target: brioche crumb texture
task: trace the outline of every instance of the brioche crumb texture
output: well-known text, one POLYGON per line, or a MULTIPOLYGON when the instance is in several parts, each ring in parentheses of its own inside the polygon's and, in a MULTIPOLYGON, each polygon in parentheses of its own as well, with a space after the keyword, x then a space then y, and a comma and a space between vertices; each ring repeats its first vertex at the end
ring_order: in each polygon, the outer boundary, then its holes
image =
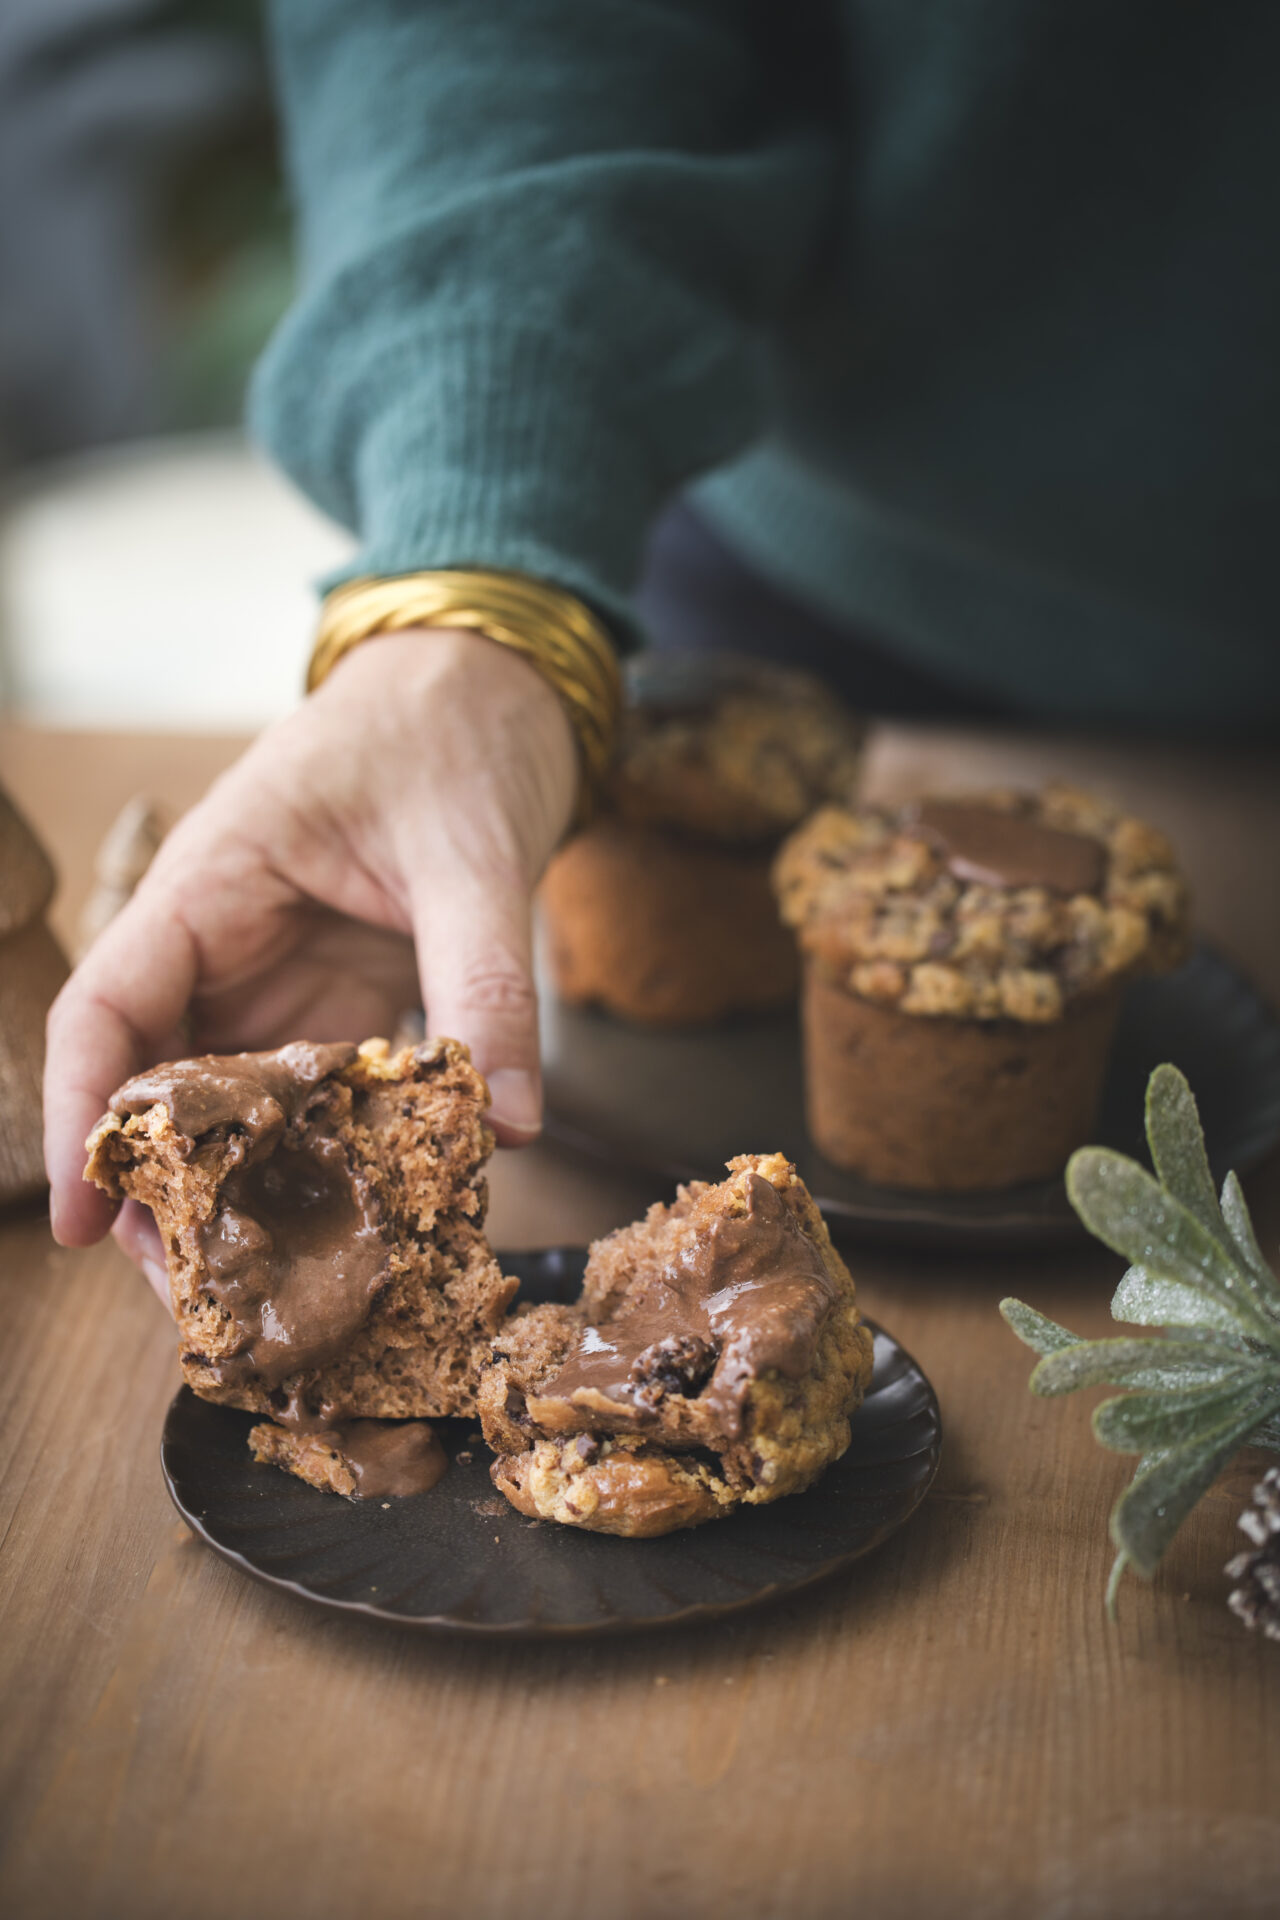
POLYGON ((193 1138, 181 1133, 161 1100, 140 1113, 107 1115, 90 1135, 87 1175, 114 1198, 132 1197, 152 1209, 164 1241, 184 1381, 206 1399, 269 1415, 283 1413, 336 1420, 352 1416, 399 1418, 472 1413, 477 1380, 517 1284, 503 1276, 482 1232, 488 1192, 482 1172, 494 1140, 483 1120, 488 1091, 461 1044, 445 1040, 392 1053, 384 1041, 366 1042, 348 1063, 319 1080, 272 1150, 282 1157, 318 1136, 335 1142, 357 1188, 369 1198, 385 1247, 385 1276, 349 1343, 327 1363, 268 1381, 227 1366, 244 1348, 243 1326, 218 1298, 206 1254, 228 1179, 244 1160, 243 1138, 233 1122, 193 1138))

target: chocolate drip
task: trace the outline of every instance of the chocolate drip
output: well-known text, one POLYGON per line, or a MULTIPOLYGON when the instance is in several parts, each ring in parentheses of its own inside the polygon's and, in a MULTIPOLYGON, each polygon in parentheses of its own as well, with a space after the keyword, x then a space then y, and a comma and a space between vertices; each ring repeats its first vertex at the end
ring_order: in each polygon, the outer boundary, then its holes
POLYGON ((1040 887, 1062 895, 1095 894, 1101 891, 1105 876, 1106 850, 1101 842, 1089 836, 1044 826, 1023 816, 985 806, 928 799, 918 808, 918 822, 940 846, 955 877, 967 883, 1004 888, 1040 887))
POLYGON ((345 1147, 337 1139, 309 1129, 296 1145, 286 1141, 265 1160, 232 1170, 222 1188, 215 1217, 198 1230, 208 1275, 206 1290, 225 1308, 245 1336, 242 1349, 218 1368, 219 1379, 231 1385, 253 1373, 268 1387, 301 1370, 321 1366, 341 1352, 366 1318, 373 1298, 388 1276, 388 1251, 380 1231, 377 1207, 367 1181, 352 1168, 345 1147))
POLYGON ((371 1419, 351 1419, 327 1428, 327 1435, 354 1477, 356 1499, 404 1497, 431 1490, 446 1473, 449 1461, 434 1429, 425 1421, 394 1422, 371 1419))
POLYGON ((598 1411, 644 1424, 668 1392, 696 1395, 730 1437, 741 1433, 743 1400, 749 1383, 769 1369, 797 1379, 812 1367, 822 1323, 835 1297, 835 1289, 818 1248, 805 1236, 771 1183, 753 1173, 748 1180, 746 1215, 720 1217, 642 1290, 638 1288, 606 1323, 586 1328, 574 1353, 538 1394, 537 1400, 568 1400, 583 1412, 598 1411))
POLYGON ((273 1052, 205 1056, 156 1066, 126 1082, 111 1098, 110 1110, 118 1116, 141 1114, 156 1103, 164 1105, 176 1130, 192 1139, 221 1126, 233 1126, 246 1135, 252 1149, 262 1142, 269 1148, 288 1123, 297 1118, 322 1080, 354 1060, 357 1049, 351 1044, 320 1045, 299 1041, 273 1052))

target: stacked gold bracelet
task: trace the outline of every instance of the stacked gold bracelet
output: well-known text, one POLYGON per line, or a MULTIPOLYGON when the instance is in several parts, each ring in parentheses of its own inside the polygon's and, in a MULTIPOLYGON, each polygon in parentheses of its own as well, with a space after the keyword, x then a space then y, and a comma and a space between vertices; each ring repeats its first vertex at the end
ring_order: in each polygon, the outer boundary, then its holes
POLYGON ((327 595, 307 674, 307 691, 315 690, 350 649, 372 636, 421 625, 472 630, 523 655, 541 673, 563 702, 579 745, 582 775, 578 820, 588 817, 600 793, 617 738, 622 699, 622 683, 615 652, 606 631, 580 600, 556 587, 518 573, 458 569, 427 572, 380 579, 356 579, 327 595))

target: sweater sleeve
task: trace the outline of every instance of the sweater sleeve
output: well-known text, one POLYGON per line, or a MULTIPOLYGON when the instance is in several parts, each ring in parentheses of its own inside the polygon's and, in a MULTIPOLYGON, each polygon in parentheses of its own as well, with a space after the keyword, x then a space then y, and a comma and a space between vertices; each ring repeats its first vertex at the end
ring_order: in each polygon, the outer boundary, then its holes
POLYGON ((302 488, 362 542, 351 575, 469 564, 523 570, 576 591, 625 630, 645 532, 664 500, 690 478, 732 456, 761 432, 767 403, 770 336, 798 296, 822 230, 830 160, 820 115, 797 105, 763 39, 768 11, 742 0, 344 0, 275 0, 273 30, 289 170, 299 210, 300 293, 257 369, 250 408, 255 433, 302 488))

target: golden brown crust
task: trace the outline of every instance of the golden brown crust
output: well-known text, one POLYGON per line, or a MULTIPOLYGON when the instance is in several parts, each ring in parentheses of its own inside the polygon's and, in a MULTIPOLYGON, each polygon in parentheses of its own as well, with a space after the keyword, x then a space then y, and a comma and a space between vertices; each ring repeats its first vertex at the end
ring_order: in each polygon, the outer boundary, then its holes
POLYGON ((707 656, 642 655, 629 665, 626 709, 609 797, 613 808, 632 824, 698 835, 726 844, 773 844, 824 799, 852 796, 858 772, 862 729, 827 686, 813 676, 743 657, 723 654, 707 656))
POLYGON ((1016 815, 1041 826, 1096 841, 1104 852, 1100 890, 1059 896, 1043 886, 984 886, 959 880, 913 809, 824 807, 784 843, 775 865, 774 880, 783 917, 797 931, 802 948, 830 982, 863 999, 916 1016, 1039 1024, 1060 1020, 1066 1004, 1140 972, 1161 972, 1180 963, 1187 950, 1188 893, 1169 844, 1155 829, 1070 786, 1052 786, 1036 797, 1001 791, 965 797, 965 805, 1016 815))
POLYGON ((516 1509, 529 1517, 630 1538, 654 1537, 724 1516, 740 1503, 704 1463, 682 1460, 678 1455, 651 1450, 632 1439, 604 1440, 593 1460, 585 1461, 574 1442, 539 1441, 523 1453, 500 1457, 490 1472, 494 1483, 516 1509))
POLYGON ((852 795, 859 765, 860 727, 823 684, 806 675, 735 656, 648 653, 628 664, 628 702, 615 768, 600 816, 551 862, 540 896, 557 992, 569 1004, 596 1004, 625 1019, 665 1026, 696 1024, 788 1004, 799 982, 793 941, 780 922, 769 881, 769 858, 782 836, 820 802, 852 795))
POLYGON ((798 975, 794 938, 779 920, 770 884, 768 853, 678 840, 675 836, 607 816, 569 842, 550 864, 540 892, 540 905, 548 932, 552 972, 559 998, 571 1004, 598 1004, 619 1017, 655 1026, 684 1026, 788 1004, 795 997, 798 975))
POLYGON ((1063 1018, 1045 1025, 1014 1021, 920 1020, 892 1006, 877 1005, 831 984, 816 967, 807 979, 803 998, 807 1123, 815 1143, 829 1160, 883 1186, 954 1192, 999 1188, 1054 1176, 1092 1129, 1121 995, 1118 985, 1071 1001, 1063 1018))
POLYGON ((501 1458, 493 1470, 494 1482, 525 1511, 590 1530, 655 1534, 804 1489, 846 1449, 850 1435, 849 1418, 871 1380, 872 1340, 857 1311, 854 1283, 802 1181, 783 1155, 742 1155, 730 1163, 730 1179, 718 1184, 692 1183, 671 1206, 655 1205, 644 1219, 593 1245, 581 1300, 574 1306, 533 1306, 508 1320, 481 1383, 479 1403, 485 1437, 501 1458), (604 1330, 653 1269, 691 1249, 716 1217, 742 1217, 754 1176, 769 1181, 820 1256, 831 1284, 830 1304, 817 1333, 811 1364, 799 1379, 770 1368, 749 1380, 742 1397, 740 1426, 732 1432, 709 1392, 668 1394, 642 1415, 632 1415, 587 1390, 565 1398, 554 1391, 555 1378, 588 1322, 604 1330))

